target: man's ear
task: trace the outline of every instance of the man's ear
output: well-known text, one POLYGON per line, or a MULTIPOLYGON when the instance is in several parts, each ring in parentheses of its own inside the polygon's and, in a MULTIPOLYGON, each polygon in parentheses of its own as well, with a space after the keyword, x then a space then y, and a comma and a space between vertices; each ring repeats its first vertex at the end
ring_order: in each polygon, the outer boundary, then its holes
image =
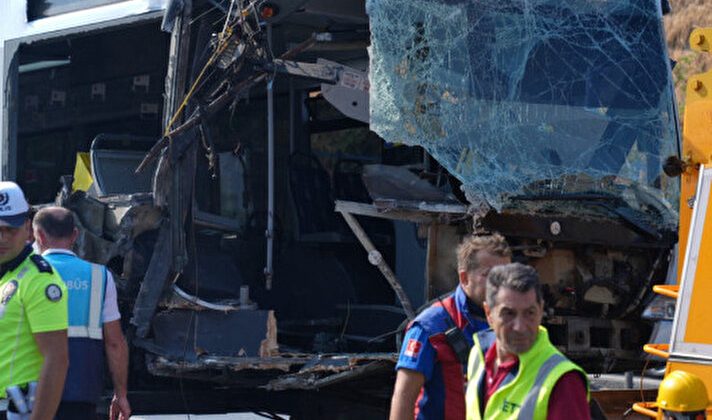
POLYGON ((46 236, 44 231, 40 228, 35 228, 31 225, 30 224, 30 229, 33 233, 34 240, 36 241, 39 246, 43 246, 46 242, 46 236))
POLYGON ((459 270, 458 273, 459 280, 459 284, 463 287, 465 287, 467 286, 469 282, 468 278, 467 271, 459 270))
POLYGON ((71 241, 72 247, 76 241, 78 237, 79 233, 78 229, 75 227, 73 230, 71 237, 71 241))
POLYGON ((484 302, 483 303, 483 307, 487 321, 491 326, 490 316, 491 318, 491 309, 486 301, 484 302))

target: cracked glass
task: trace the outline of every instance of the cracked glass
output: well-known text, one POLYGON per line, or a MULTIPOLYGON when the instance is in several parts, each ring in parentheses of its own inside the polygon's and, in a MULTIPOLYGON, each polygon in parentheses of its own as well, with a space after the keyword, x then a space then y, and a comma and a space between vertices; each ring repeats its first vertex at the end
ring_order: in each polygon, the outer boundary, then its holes
POLYGON ((517 1, 491 0, 367 0, 371 34, 370 61, 370 128, 389 142, 422 146, 464 184, 463 188, 471 202, 483 200, 499 210, 508 196, 526 194, 539 196, 598 191, 629 197, 638 195, 655 196, 667 208, 677 200, 677 182, 662 174, 662 160, 678 153, 679 142, 669 62, 664 41, 660 1, 640 0, 531 0, 517 1))

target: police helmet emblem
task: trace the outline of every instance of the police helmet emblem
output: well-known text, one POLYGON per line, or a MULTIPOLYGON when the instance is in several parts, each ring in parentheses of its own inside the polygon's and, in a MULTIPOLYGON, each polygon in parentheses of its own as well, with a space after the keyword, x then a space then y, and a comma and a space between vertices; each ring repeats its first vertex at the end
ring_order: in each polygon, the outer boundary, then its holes
POLYGON ((0 206, 3 206, 7 204, 9 200, 9 195, 7 192, 4 192, 0 193, 0 206))
POLYGON ((52 302, 56 302, 60 300, 62 296, 62 292, 59 286, 55 284, 51 284, 46 287, 45 292, 46 297, 52 302))
POLYGON ((17 281, 13 280, 8 283, 4 285, 0 291, 0 304, 6 305, 14 295, 16 293, 18 284, 17 281))

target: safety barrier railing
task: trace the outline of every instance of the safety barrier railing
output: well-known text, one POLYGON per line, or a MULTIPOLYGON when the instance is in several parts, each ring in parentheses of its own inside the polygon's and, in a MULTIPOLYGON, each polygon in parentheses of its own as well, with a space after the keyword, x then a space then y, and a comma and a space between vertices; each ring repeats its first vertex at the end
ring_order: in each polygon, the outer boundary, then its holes
MULTIPOLYGON (((644 416, 652 418, 658 418, 658 407, 656 402, 637 402, 632 405, 633 411, 644 416)), ((669 344, 655 343, 644 344, 643 350, 648 354, 665 359, 666 361, 669 357, 669 344)), ((653 291, 658 294, 672 298, 677 299, 679 291, 679 285, 658 285, 653 287, 653 291)))
POLYGON ((657 403, 653 402, 638 402, 633 404, 632 408, 634 412, 648 417, 655 418, 658 416, 657 403))
POLYGON ((675 299, 677 299, 679 292, 679 285, 659 285, 653 286, 653 291, 661 295, 675 299))
POLYGON ((669 344, 647 344, 642 348, 646 353, 665 359, 669 359, 669 344))

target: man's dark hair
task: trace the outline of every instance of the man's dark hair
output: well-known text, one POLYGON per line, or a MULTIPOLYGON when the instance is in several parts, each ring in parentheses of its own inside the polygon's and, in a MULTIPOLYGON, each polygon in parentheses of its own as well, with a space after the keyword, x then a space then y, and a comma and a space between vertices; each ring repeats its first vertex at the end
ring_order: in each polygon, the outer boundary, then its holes
POLYGON ((537 302, 542 303, 542 294, 540 286, 539 276, 534 268, 520 263, 512 263, 493 267, 490 271, 487 278, 486 295, 486 302, 491 309, 496 305, 496 295, 501 288, 507 288, 521 293, 525 293, 534 288, 536 294, 537 302))
POLYGON ((33 222, 33 226, 35 226, 42 230, 48 236, 55 239, 68 238, 73 234, 75 227, 74 215, 70 210, 60 207, 47 207, 39 210, 34 217, 33 222))

